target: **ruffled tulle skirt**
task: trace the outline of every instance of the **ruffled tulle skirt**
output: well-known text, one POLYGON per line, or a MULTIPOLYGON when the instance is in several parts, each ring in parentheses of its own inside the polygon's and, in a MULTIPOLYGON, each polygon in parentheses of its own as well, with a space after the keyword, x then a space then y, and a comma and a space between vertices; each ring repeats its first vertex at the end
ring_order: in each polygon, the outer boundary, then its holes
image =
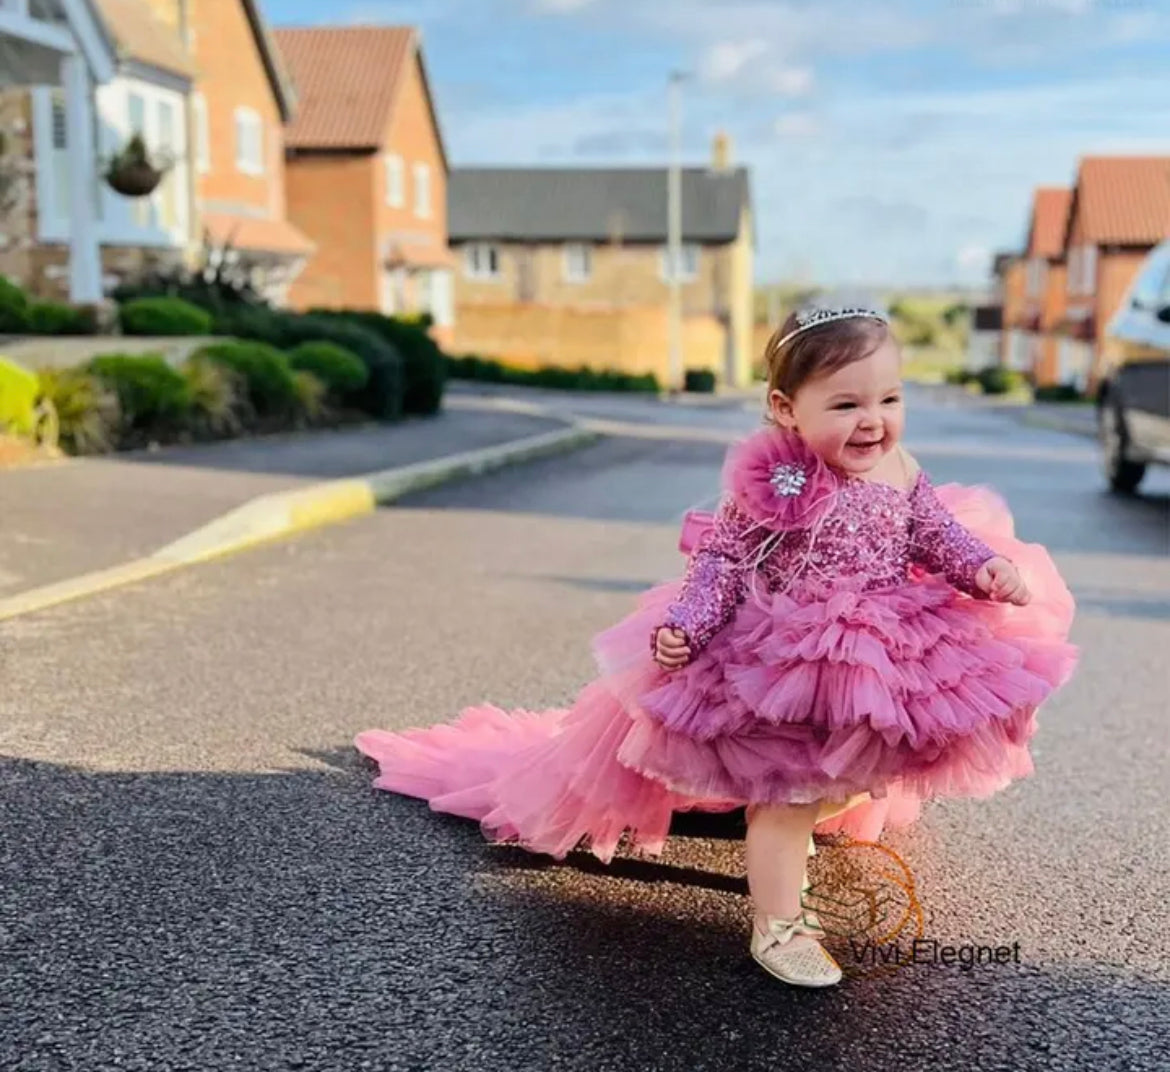
POLYGON ((374 787, 426 799, 433 809, 478 820, 486 837, 559 857, 584 846, 604 861, 611 859, 624 833, 635 851, 661 853, 674 811, 725 811, 744 805, 821 801, 816 830, 875 840, 886 826, 906 826, 919 816, 922 801, 934 797, 985 797, 1033 771, 1028 742, 1036 731, 1037 708, 1072 674, 1077 651, 1066 642, 1075 605, 1044 547, 1016 541, 1008 508, 987 489, 947 485, 937 492, 959 521, 1017 564, 1034 597, 1026 608, 967 598, 936 577, 918 575, 898 587, 868 590, 844 581, 825 589, 808 582, 785 594, 757 590, 687 667, 666 674, 652 660, 648 639, 682 584, 676 579, 643 592, 633 613, 593 638, 599 672, 568 709, 508 712, 489 704, 466 709, 454 722, 399 732, 371 730, 356 735, 355 746, 380 765, 374 787))

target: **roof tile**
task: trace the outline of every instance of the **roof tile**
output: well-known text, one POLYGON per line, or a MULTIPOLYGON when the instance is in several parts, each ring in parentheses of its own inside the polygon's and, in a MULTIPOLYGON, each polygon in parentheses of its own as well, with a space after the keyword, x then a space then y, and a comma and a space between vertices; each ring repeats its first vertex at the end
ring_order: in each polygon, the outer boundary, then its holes
POLYGON ((290 148, 312 149, 375 148, 382 146, 403 72, 417 48, 417 35, 411 27, 357 26, 316 28, 279 28, 273 31, 298 93, 298 113, 285 132, 285 145, 290 148))

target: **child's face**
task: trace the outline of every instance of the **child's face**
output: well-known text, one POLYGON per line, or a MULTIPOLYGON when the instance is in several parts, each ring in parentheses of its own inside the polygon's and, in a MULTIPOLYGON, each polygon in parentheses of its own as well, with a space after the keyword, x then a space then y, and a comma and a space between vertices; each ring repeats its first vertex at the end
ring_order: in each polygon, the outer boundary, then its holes
POLYGON ((783 427, 797 431, 813 450, 829 464, 854 475, 869 473, 896 446, 902 436, 904 417, 899 348, 892 338, 888 337, 869 355, 829 375, 812 379, 803 384, 791 400, 775 389, 770 393, 769 402, 773 418, 783 427))

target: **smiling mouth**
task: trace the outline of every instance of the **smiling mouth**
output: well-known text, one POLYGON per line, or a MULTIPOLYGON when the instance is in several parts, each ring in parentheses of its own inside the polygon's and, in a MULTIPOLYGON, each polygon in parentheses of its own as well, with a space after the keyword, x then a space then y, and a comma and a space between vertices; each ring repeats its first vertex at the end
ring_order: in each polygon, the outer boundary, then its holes
POLYGON ((884 439, 878 439, 876 440, 861 442, 848 442, 846 445, 857 449, 868 449, 876 446, 880 446, 884 439))

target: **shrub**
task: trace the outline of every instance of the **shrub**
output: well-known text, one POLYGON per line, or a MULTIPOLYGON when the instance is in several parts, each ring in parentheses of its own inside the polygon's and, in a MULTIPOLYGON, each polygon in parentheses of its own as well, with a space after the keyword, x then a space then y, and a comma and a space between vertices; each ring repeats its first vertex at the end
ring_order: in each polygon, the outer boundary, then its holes
POLYGON ((176 297, 145 297, 129 301, 120 307, 119 319, 123 333, 129 335, 156 335, 160 336, 203 335, 211 333, 213 322, 211 314, 195 305, 176 297))
POLYGON ((167 434, 179 428, 190 414, 192 403, 190 388, 185 378, 159 354, 110 354, 94 357, 86 367, 117 395, 123 432, 134 431, 158 435, 167 434))
POLYGON ((369 373, 365 365, 357 355, 333 343, 325 341, 310 341, 302 343, 289 352, 288 359, 293 370, 312 373, 331 395, 339 399, 364 387, 369 377, 369 373))
POLYGON ((950 369, 946 372, 945 379, 947 383, 962 386, 978 381, 980 375, 973 370, 964 368, 958 368, 954 369, 950 369))
POLYGON ((427 331, 432 322, 430 315, 425 313, 407 318, 391 318, 375 312, 314 310, 311 315, 354 324, 371 332, 390 345, 401 356, 403 373, 403 411, 410 414, 429 415, 437 412, 441 407, 447 371, 443 353, 427 331))
POLYGON ((714 393, 716 386, 716 377, 713 371, 705 369, 687 369, 684 375, 684 390, 688 392, 703 393, 714 393))
POLYGON ((299 370, 294 373, 294 380, 297 402, 298 415, 309 424, 318 423, 327 413, 326 397, 328 392, 327 385, 311 371, 299 370))
POLYGON ((544 366, 533 370, 519 369, 496 361, 469 355, 447 359, 449 374, 454 378, 571 390, 602 391, 658 392, 659 386, 656 376, 652 373, 638 375, 612 370, 597 371, 584 367, 575 369, 552 366, 544 366))
POLYGON ((0 333, 9 334, 19 334, 28 330, 28 300, 23 290, 5 277, 0 276, 0 333))
POLYGON ((32 436, 35 425, 35 410, 39 389, 37 376, 23 367, 7 359, 0 358, 0 431, 7 430, 22 436, 32 436))
POLYGON ((397 351, 381 338, 356 324, 326 316, 293 314, 255 306, 240 305, 217 315, 217 329, 243 338, 258 339, 282 349, 291 349, 306 341, 328 341, 356 354, 366 366, 368 377, 364 386, 344 397, 341 402, 381 420, 394 420, 403 413, 403 383, 401 358, 397 351))
POLYGON ((98 378, 79 368, 43 368, 38 373, 39 399, 50 404, 56 414, 59 442, 63 449, 72 454, 106 453, 115 446, 121 418, 117 395, 98 378))
POLYGON ((249 410, 246 385, 241 377, 230 368, 205 359, 193 358, 185 363, 183 371, 191 395, 193 425, 197 430, 213 436, 229 436, 238 434, 245 426, 245 416, 249 410))
POLYGON ((1035 401, 1056 402, 1077 402, 1085 400, 1085 396, 1074 384, 1062 384, 1041 386, 1034 389, 1034 397, 1035 401))
POLYGON ((262 342, 233 340, 204 346, 191 356, 193 360, 203 359, 220 365, 235 372, 245 384, 247 400, 257 415, 264 416, 284 416, 295 410, 297 399, 295 380, 287 357, 274 347, 262 342))
POLYGON ((97 333, 97 317, 94 307, 76 307, 63 303, 46 301, 31 303, 28 308, 28 328, 31 333, 42 335, 85 335, 97 333))
POLYGON ((998 366, 990 366, 978 372, 978 381, 984 394, 993 395, 1005 394, 1024 385, 1026 381, 1024 377, 1018 372, 998 366))

